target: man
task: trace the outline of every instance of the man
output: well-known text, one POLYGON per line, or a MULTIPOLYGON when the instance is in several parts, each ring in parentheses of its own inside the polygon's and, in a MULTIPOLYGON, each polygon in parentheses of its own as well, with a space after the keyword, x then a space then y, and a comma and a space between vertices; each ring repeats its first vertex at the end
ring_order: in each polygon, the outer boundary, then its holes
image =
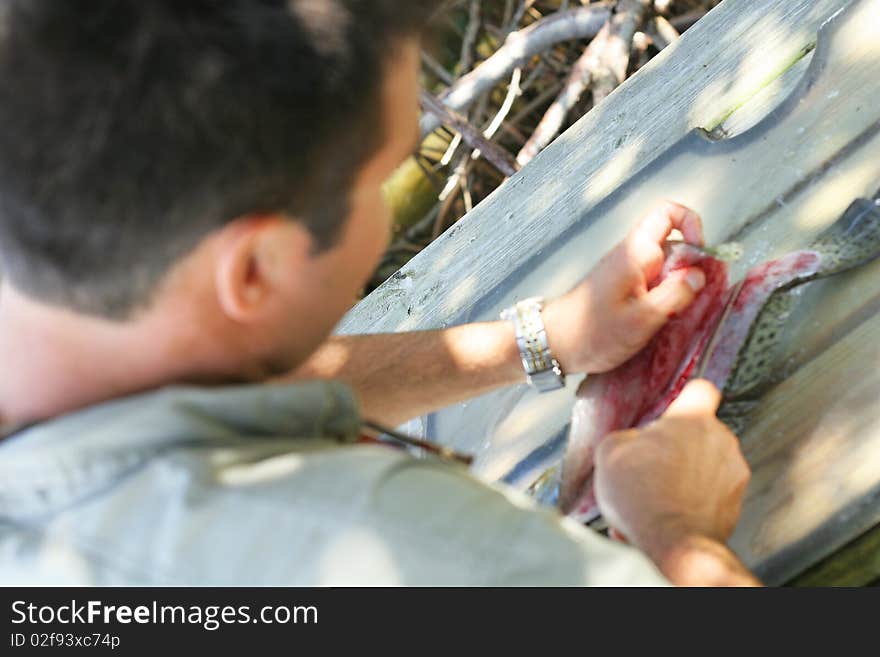
MULTIPOLYGON (((4 277, 0 297, 0 425, 0 580, 7 583, 148 584, 716 584, 756 583, 724 544, 735 524, 748 473, 734 437, 713 417, 719 394, 707 383, 691 384, 664 418, 645 429, 611 436, 597 453, 597 492, 604 515, 631 546, 607 540, 506 490, 490 488, 456 466, 413 458, 389 447, 357 444, 362 417, 391 425, 472 396, 525 380, 513 322, 499 321, 425 333, 327 338, 388 244, 389 222, 380 184, 412 149, 417 133, 418 34, 436 2, 273 0, 194 1, 95 0, 86 5, 45 0, 4 2, 0 46, 0 257, 4 277)), ((699 218, 671 203, 650 216, 577 287, 540 312, 552 355, 566 373, 607 371, 629 358, 704 285, 703 273, 694 268, 648 291, 664 260, 660 245, 675 227, 691 242, 702 241, 699 218)))

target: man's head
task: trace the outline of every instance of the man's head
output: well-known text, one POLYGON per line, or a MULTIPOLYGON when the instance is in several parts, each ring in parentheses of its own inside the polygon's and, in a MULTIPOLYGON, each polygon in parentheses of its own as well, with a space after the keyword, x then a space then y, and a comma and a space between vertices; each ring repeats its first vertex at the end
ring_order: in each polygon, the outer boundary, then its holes
POLYGON ((79 313, 125 322, 152 311, 167 296, 205 305, 206 323, 224 321, 254 330, 270 358, 277 347, 278 367, 287 359, 283 336, 294 329, 312 348, 336 323, 369 273, 388 238, 388 217, 381 200, 380 184, 412 146, 416 135, 418 36, 438 0, 149 0, 92 0, 82 3, 47 0, 7 0, 0 15, 0 265, 6 283, 28 298, 79 313))

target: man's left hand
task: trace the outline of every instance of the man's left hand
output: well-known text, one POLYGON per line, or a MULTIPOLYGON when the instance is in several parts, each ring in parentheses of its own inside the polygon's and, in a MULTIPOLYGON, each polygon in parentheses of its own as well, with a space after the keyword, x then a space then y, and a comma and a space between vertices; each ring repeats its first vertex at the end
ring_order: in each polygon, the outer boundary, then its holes
POLYGON ((687 307, 705 285, 705 276, 699 268, 693 267, 679 270, 654 287, 649 287, 660 274, 665 258, 662 246, 674 229, 678 229, 687 242, 701 246, 703 242, 702 222, 695 212, 679 204, 667 202, 655 210, 638 224, 619 245, 602 259, 585 280, 565 295, 548 303, 542 312, 551 350, 566 373, 598 373, 608 371, 620 365, 643 348, 671 316, 687 307))

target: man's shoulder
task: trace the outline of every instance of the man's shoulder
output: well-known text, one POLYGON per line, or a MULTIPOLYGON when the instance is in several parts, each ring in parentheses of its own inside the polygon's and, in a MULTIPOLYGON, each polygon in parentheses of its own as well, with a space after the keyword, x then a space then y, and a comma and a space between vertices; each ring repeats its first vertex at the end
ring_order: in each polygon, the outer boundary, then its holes
POLYGON ((0 577, 7 582, 14 572, 26 572, 45 581, 90 584, 318 585, 393 584, 568 584, 660 581, 641 558, 559 518, 558 514, 539 510, 519 494, 475 480, 466 469, 433 459, 416 459, 398 449, 354 444, 351 429, 357 421, 344 391, 316 386, 302 392, 264 387, 218 394, 186 390, 128 408, 117 409, 114 421, 74 418, 51 435, 6 451, 5 466, 19 465, 17 485, 4 482, 12 497, 0 497, 0 577))

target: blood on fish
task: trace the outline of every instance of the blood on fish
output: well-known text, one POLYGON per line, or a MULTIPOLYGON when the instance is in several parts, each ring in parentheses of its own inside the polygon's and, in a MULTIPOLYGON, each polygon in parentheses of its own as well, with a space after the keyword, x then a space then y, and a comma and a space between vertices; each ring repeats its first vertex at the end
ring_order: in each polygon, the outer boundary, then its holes
POLYGON ((729 285, 727 263, 685 243, 668 247, 666 266, 654 286, 676 271, 690 267, 700 267, 705 274, 706 284, 688 308, 674 316, 642 351, 612 372, 587 378, 578 390, 566 452, 563 462, 559 498, 560 509, 578 519, 586 522, 598 514, 592 483, 593 457, 596 447, 603 437, 615 431, 642 426, 661 416, 692 377, 713 335, 717 334, 716 346, 706 361, 704 376, 721 389, 734 367, 738 353, 748 336, 749 329, 763 306, 776 290, 816 274, 821 264, 821 256, 813 251, 799 251, 756 267, 749 271, 732 304, 732 311, 721 324, 723 311, 736 290, 729 285))
POLYGON ((633 427, 656 418, 672 400, 672 391, 683 386, 687 371, 699 356, 698 349, 705 345, 712 328, 723 310, 728 281, 727 264, 684 242, 668 246, 664 268, 652 288, 677 271, 698 266, 704 273, 707 284, 688 308, 676 314, 642 351, 612 372, 587 378, 578 390, 563 468, 559 499, 561 508, 567 512, 584 506, 583 495, 593 496, 589 480, 593 467, 593 453, 599 440, 612 431, 633 427), (660 409, 657 404, 668 397, 668 402, 660 409))
POLYGON ((747 274, 741 289, 733 303, 733 311, 728 318, 718 329, 717 348, 712 354, 706 366, 703 376, 722 390, 735 365, 740 350, 747 339, 753 323, 771 295, 780 289, 812 276, 818 272, 822 263, 822 256, 814 251, 796 251, 780 258, 754 267, 747 274))

